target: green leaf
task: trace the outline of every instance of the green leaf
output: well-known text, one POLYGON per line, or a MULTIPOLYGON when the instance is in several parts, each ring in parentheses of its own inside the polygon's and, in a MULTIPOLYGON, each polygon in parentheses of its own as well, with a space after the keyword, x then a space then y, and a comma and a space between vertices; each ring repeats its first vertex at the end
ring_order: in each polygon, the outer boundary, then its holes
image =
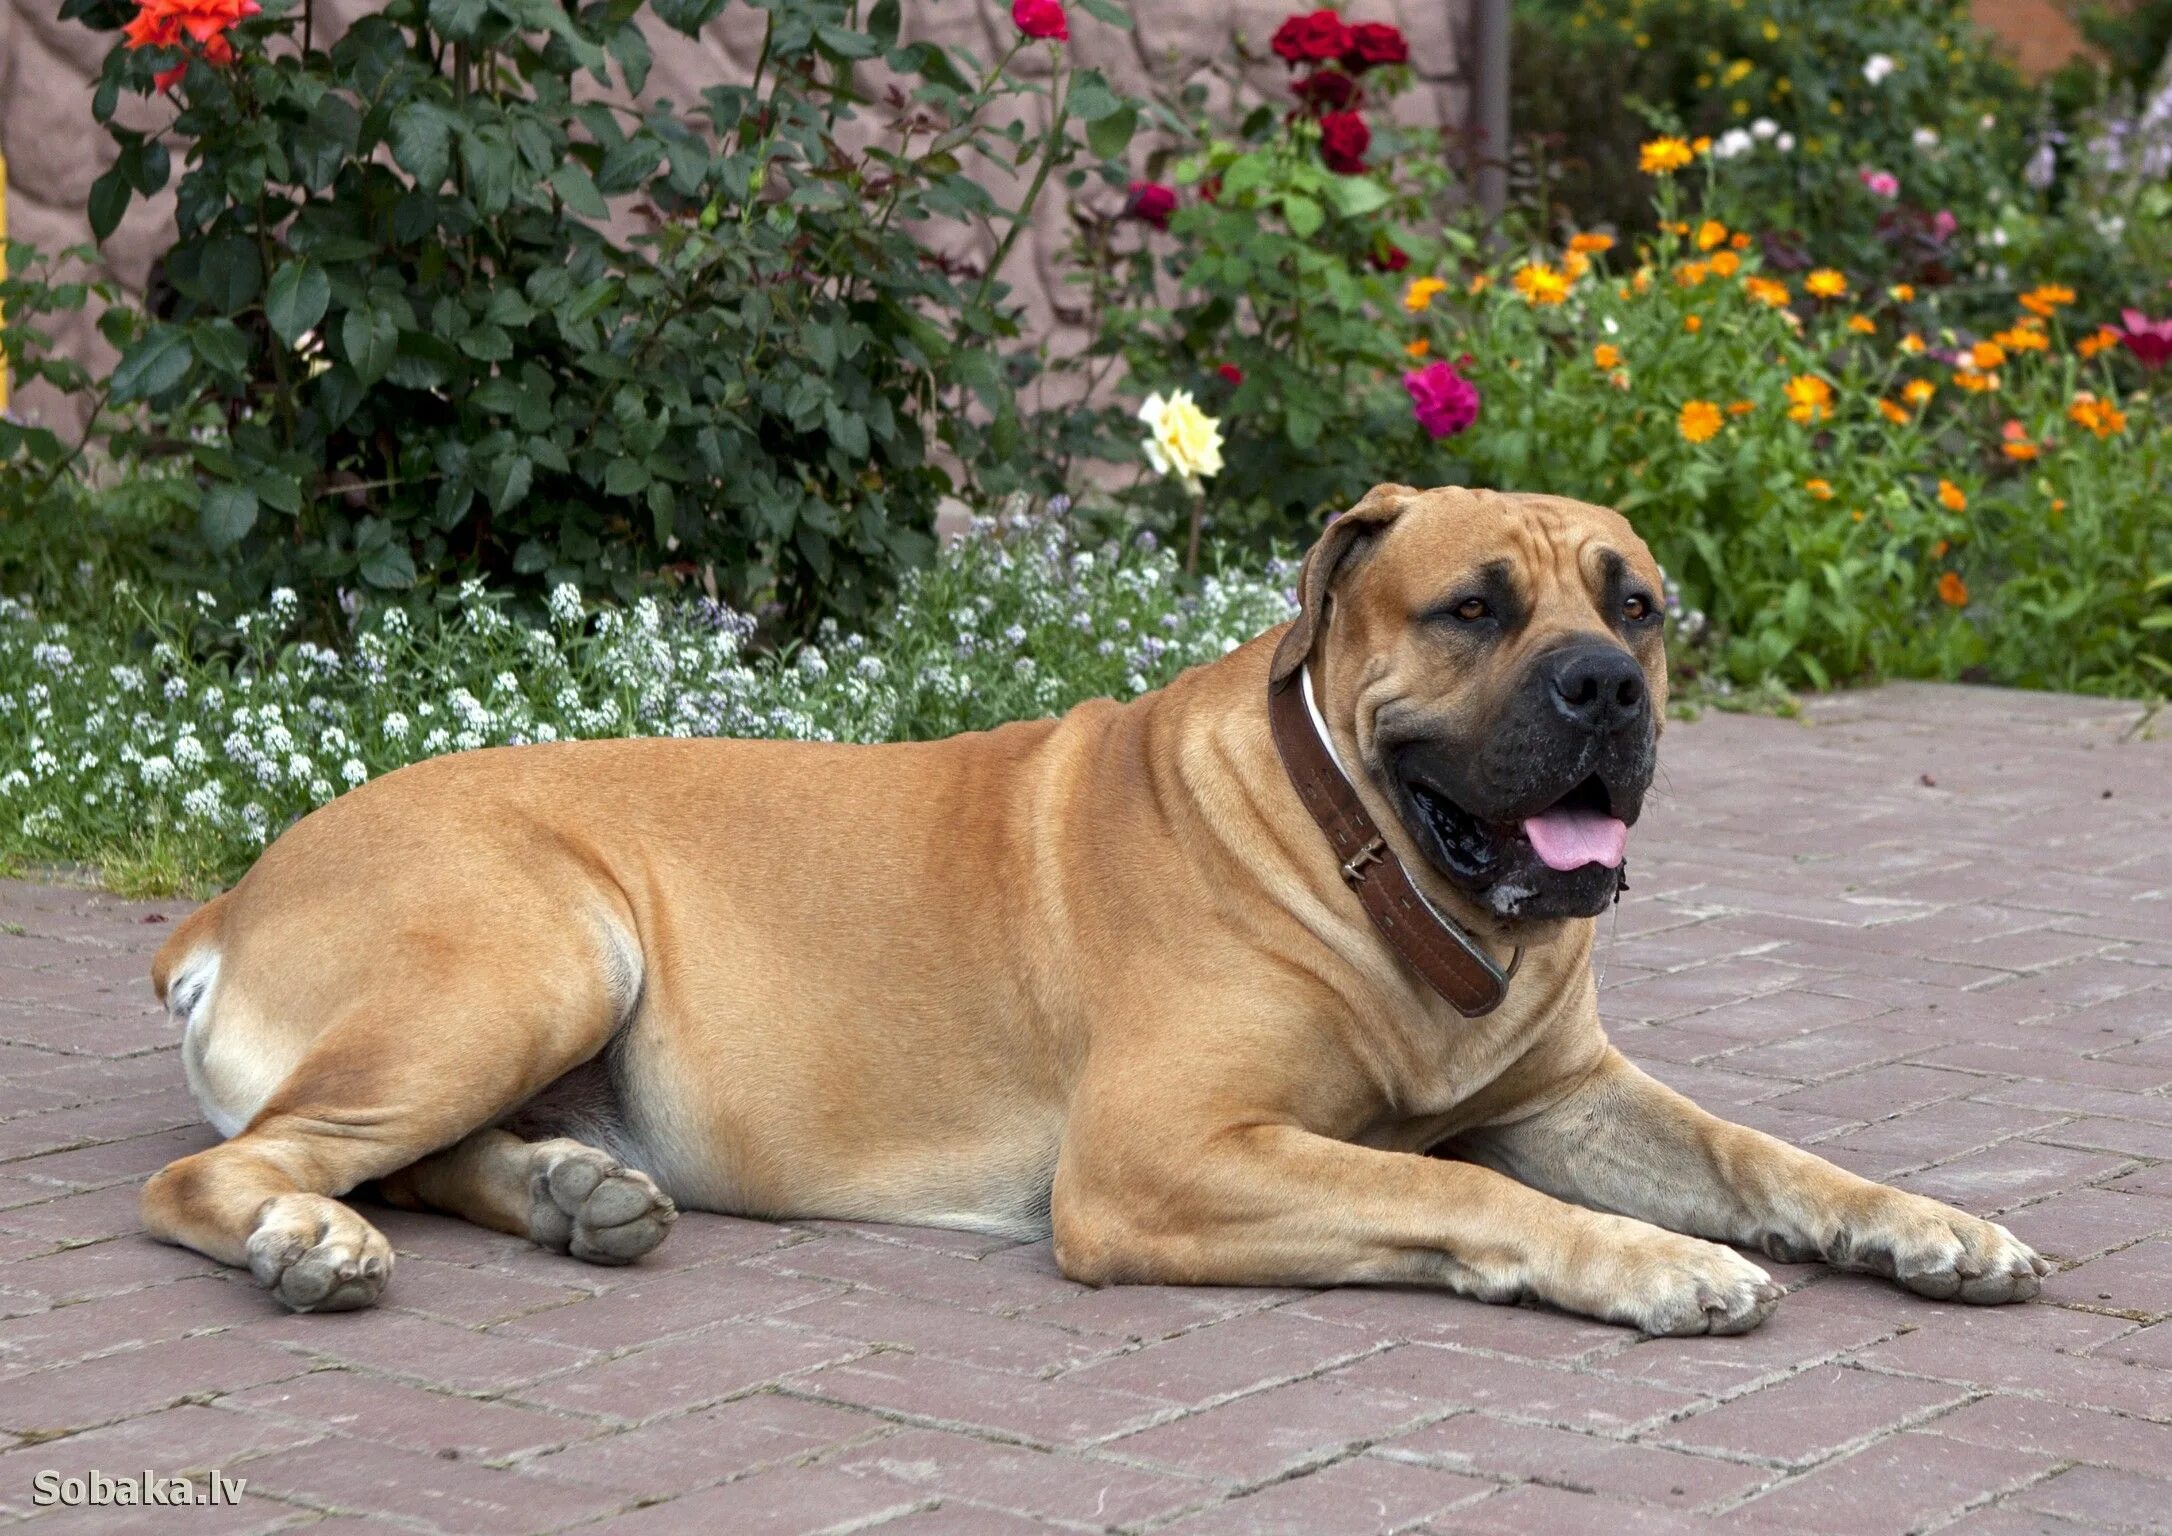
POLYGON ((205 544, 214 551, 224 550, 238 543, 253 527, 257 517, 258 499, 256 492, 248 487, 231 483, 222 483, 210 487, 204 493, 199 510, 199 530, 205 544))
POLYGON ((416 579, 416 567, 405 545, 386 543, 364 552, 359 565, 359 573, 366 582, 381 589, 397 590, 411 587, 416 579))
POLYGON ((259 292, 263 277, 261 261, 255 244, 241 234, 215 237, 201 246, 196 282, 207 303, 221 314, 235 314, 247 306, 259 292))
POLYGON ((244 373, 249 363, 250 347, 248 339, 231 321, 222 319, 193 326, 191 334, 192 347, 196 355, 207 367, 232 377, 237 377, 244 373))
POLYGON ((1375 212, 1391 200, 1391 193, 1370 176, 1336 176, 1328 182, 1329 192, 1339 214, 1347 218, 1356 218, 1375 212))
POLYGON ((532 462, 524 454, 512 453, 498 457, 485 467, 482 478, 482 490, 494 510, 501 513, 516 505, 526 497, 531 486, 533 470, 532 462))
POLYGON ((359 382, 366 386, 374 384, 385 375, 397 353, 398 327, 393 317, 381 309, 356 309, 348 312, 342 323, 341 338, 347 360, 359 382))
POLYGON ((1128 101, 1121 104, 1116 112, 1091 122, 1087 134, 1088 146, 1094 154, 1105 159, 1113 159, 1123 154, 1133 138, 1138 122, 1137 104, 1128 101))
POLYGON ((116 404, 157 397, 180 383, 189 370, 193 354, 184 332, 170 325, 162 325, 153 329, 122 355, 111 376, 111 398, 116 404))
POLYGON ((1280 200, 1281 211, 1292 232, 1300 238, 1308 238, 1318 231, 1324 222, 1324 211, 1318 203, 1311 199, 1297 194, 1285 194, 1280 200))
POLYGON ((450 168, 453 119, 444 109, 428 101, 410 101, 399 108, 393 116, 389 140, 395 162, 412 176, 418 186, 432 191, 444 183, 450 168))
POLYGON ((116 165, 97 178, 91 186, 88 208, 91 227, 95 240, 102 244, 118 226, 134 193, 122 172, 120 166, 116 165))
POLYGON ((290 348, 321 321, 328 307, 330 296, 330 281, 323 269, 305 258, 283 264, 273 275, 266 294, 266 314, 274 333, 290 348))
POLYGON ((1126 104, 1111 88, 1098 69, 1084 69, 1074 76, 1067 99, 1069 114, 1089 123, 1095 122, 1115 114, 1126 104))
POLYGON ((318 99, 308 118, 294 131, 290 155, 295 174, 306 189, 318 193, 332 187, 342 166, 360 145, 361 118, 352 105, 336 93, 328 92, 318 99))
POLYGON ((1082 9, 1103 23, 1124 31, 1131 31, 1134 23, 1128 11, 1111 0, 1079 0, 1082 9))
POLYGON ((572 211, 585 217, 599 219, 608 218, 608 206, 586 168, 576 161, 568 159, 548 177, 548 182, 572 211))
POLYGON ((665 24, 689 36, 694 35, 723 9, 726 0, 651 0, 651 8, 665 24))

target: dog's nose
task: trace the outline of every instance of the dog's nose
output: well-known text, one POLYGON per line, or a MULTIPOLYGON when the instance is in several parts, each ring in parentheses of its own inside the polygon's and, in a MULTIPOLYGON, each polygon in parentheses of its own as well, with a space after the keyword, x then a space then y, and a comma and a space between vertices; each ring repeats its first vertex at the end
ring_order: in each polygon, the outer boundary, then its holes
POLYGON ((1647 692, 1643 675, 1634 657, 1614 646, 1578 646, 1556 653, 1546 665, 1554 705, 1566 718, 1595 732, 1614 732, 1641 719, 1647 707, 1647 692))

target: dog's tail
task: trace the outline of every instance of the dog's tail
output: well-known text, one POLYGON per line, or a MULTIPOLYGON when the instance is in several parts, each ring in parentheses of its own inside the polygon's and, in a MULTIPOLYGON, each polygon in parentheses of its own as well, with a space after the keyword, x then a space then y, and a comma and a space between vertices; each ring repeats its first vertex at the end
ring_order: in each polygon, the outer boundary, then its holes
POLYGON ((191 967, 189 962, 202 951, 215 950, 221 933, 223 909, 228 898, 222 894, 191 914, 178 925, 154 958, 151 970, 151 981, 158 1000, 172 1012, 186 1012, 188 1000, 169 996, 176 976, 191 967))

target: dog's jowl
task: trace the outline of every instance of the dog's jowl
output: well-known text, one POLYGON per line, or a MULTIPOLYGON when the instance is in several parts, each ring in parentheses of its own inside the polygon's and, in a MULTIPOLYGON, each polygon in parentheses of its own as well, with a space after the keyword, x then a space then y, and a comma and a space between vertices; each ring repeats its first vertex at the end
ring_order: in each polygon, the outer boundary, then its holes
POLYGON ((1501 1302, 1527 1298, 1656 1333, 1739 1332, 1770 1313, 1780 1291, 1726 1244, 1880 1273, 1929 1296, 1995 1303, 2033 1296, 2045 1265, 2004 1229, 1712 1117, 1628 1064, 1602 1033, 1591 974, 1594 920, 1616 897, 1655 764, 1667 693, 1655 563, 1620 515, 1558 498, 1381 486, 1333 522, 1304 562, 1297 619, 1150 695, 935 743, 876 746, 673 740, 570 743, 470 752, 393 772, 304 818, 230 891, 181 925, 154 968, 199 1104, 228 1141, 166 1167, 143 1193, 151 1231, 252 1272, 297 1310, 367 1306, 393 1281, 389 1244, 340 1197, 371 1181, 393 1203, 450 1212, 596 1263, 630 1263, 666 1238, 679 1208, 947 1225, 1052 1241, 1063 1270, 1083 1281, 1291 1285, 1418 1281, 1501 1302))

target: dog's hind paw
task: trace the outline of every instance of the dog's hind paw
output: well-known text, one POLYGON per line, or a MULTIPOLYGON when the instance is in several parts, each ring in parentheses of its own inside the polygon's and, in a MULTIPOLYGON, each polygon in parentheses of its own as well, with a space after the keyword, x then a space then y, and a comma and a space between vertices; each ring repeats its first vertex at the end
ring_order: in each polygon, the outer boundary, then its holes
POLYGON ((530 1176, 530 1236, 540 1245, 592 1263, 615 1265, 631 1263, 660 1244, 677 1218, 677 1208, 647 1174, 624 1166, 605 1153, 576 1141, 561 1139, 536 1145, 530 1176))

